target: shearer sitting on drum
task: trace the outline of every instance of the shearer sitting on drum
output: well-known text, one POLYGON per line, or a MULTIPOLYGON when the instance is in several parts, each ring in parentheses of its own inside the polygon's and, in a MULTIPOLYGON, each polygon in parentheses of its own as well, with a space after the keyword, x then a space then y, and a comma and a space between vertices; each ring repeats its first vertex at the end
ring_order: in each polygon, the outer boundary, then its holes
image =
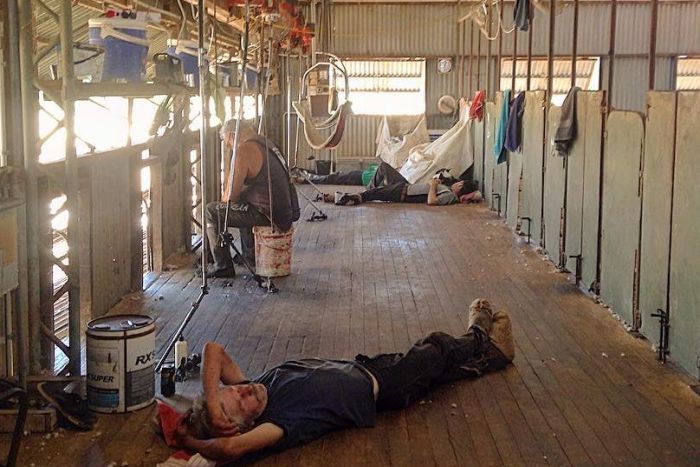
MULTIPOLYGON (((289 176, 281 154, 274 143, 268 139, 258 135, 251 123, 240 121, 237 148, 232 183, 227 170, 225 174, 227 182, 225 191, 220 202, 209 202, 206 207, 206 231, 214 262, 214 268, 207 273, 209 277, 235 277, 235 270, 228 245, 222 244, 220 235, 223 230, 229 227, 238 227, 240 234, 242 254, 251 266, 255 264, 255 247, 252 226, 270 226, 272 220, 279 231, 286 232, 291 228, 296 216, 294 206, 296 194, 290 184, 289 176)), ((232 149, 235 140, 236 120, 229 120, 221 128, 220 135, 227 148, 232 149)))

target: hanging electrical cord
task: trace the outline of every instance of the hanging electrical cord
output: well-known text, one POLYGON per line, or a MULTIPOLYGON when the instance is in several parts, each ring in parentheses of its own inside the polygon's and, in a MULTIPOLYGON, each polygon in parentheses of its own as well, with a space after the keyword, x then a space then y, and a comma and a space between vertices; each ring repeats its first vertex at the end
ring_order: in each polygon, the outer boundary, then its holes
POLYGON ((181 0, 177 0, 177 3, 180 10, 182 19, 179 32, 177 37, 178 41, 183 38, 186 27, 187 20, 185 11, 183 6, 182 5, 181 0))
POLYGON ((190 3, 190 9, 194 20, 198 20, 200 12, 198 8, 195 14, 195 7, 193 3, 190 3))

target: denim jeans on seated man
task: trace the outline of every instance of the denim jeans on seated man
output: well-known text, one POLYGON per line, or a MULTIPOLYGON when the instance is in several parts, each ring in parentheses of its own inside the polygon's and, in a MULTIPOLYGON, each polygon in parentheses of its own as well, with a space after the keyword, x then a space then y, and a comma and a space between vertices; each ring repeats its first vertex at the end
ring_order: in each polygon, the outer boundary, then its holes
POLYGON ((232 276, 234 268, 229 246, 222 247, 219 236, 226 221, 226 228, 232 227, 239 228, 241 244, 241 253, 250 266, 255 267, 255 244, 252 230, 253 226, 269 226, 270 222, 261 212, 251 205, 246 203, 231 203, 228 208, 228 218, 226 218, 227 204, 219 202, 212 202, 207 204, 206 211, 206 231, 214 262, 213 275, 230 273, 232 276))

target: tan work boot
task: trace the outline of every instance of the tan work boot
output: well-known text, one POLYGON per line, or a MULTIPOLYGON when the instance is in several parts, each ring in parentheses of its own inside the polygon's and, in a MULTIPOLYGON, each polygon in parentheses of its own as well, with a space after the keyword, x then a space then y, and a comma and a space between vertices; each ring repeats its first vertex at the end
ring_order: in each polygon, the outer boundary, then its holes
POLYGON ((515 351, 511 321, 507 312, 500 310, 493 314, 493 322, 489 337, 491 342, 503 355, 508 361, 512 361, 515 355, 515 351))
POLYGON ((469 305, 468 327, 477 326, 481 328, 486 334, 490 334, 494 317, 491 305, 486 299, 478 298, 469 305))

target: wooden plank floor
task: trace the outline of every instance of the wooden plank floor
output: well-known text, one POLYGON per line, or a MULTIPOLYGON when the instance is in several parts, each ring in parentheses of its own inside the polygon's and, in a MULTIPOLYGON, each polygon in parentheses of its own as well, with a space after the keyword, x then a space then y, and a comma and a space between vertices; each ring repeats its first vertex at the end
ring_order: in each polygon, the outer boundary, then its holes
MULTIPOLYGON (((647 341, 632 338, 609 312, 581 293, 548 263, 514 237, 494 213, 479 206, 430 206, 369 204, 358 207, 323 206, 330 218, 322 223, 298 222, 294 239, 294 275, 276 281, 281 293, 269 296, 248 279, 215 280, 185 334, 192 350, 199 351, 206 340, 223 343, 251 376, 287 359, 314 356, 351 358, 359 352, 367 354, 404 350, 415 340, 435 329, 459 335, 466 330, 466 306, 474 297, 485 297, 512 314, 517 347, 516 363, 505 371, 438 389, 426 401, 406 411, 381 415, 374 429, 340 431, 308 445, 259 461, 263 466, 388 465, 697 465, 700 454, 700 400, 689 387, 694 381, 674 368, 658 365, 647 341)), ((128 415, 100 416, 96 429, 88 433, 59 432, 58 437, 26 436, 19 465, 156 465, 171 452, 149 429, 152 408, 128 415)), ((194 275, 190 256, 173 259, 174 270, 163 273, 144 294, 125 298, 113 312, 145 312, 157 318, 157 348, 161 350, 199 293, 200 282, 194 275)), ((179 393, 189 397, 197 393, 198 380, 177 385, 179 393)))

